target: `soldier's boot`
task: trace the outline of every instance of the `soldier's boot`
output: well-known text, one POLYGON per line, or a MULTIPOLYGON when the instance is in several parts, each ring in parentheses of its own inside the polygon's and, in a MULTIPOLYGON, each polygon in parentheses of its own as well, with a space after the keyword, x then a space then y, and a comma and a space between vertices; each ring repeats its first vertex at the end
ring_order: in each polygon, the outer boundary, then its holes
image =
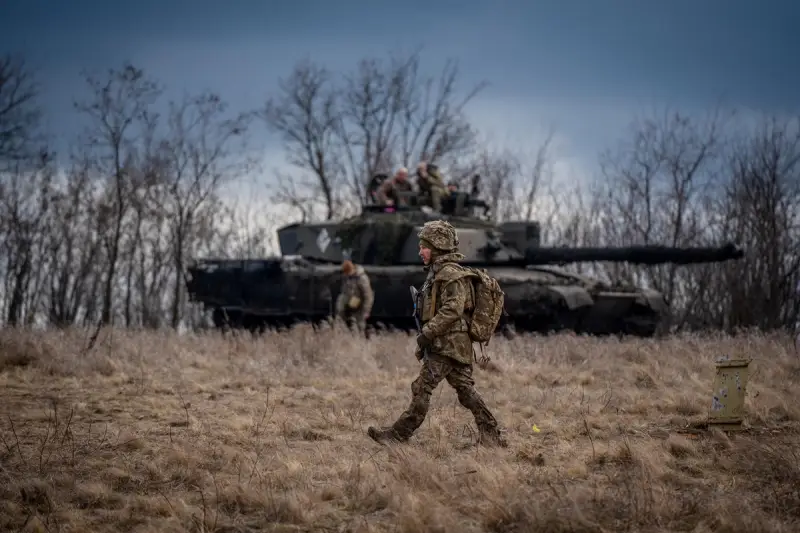
POLYGON ((369 325, 366 322, 366 318, 360 317, 356 322, 356 331, 363 335, 365 339, 369 340, 371 336, 370 329, 369 325))
POLYGON ((407 440, 400 435, 391 427, 377 428, 370 426, 367 432, 368 436, 378 443, 381 444, 394 444, 407 442, 407 440))
POLYGON ((502 433, 498 428, 484 427, 479 427, 479 444, 486 446, 508 448, 508 443, 502 433))

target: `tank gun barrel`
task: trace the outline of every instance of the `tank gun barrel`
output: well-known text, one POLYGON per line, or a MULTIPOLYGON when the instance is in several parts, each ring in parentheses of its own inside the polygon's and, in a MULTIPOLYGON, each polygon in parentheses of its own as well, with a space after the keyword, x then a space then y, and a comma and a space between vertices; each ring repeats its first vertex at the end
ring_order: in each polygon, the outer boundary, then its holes
POLYGON ((598 261, 622 262, 651 265, 667 263, 684 264, 722 262, 743 257, 744 252, 731 243, 718 247, 671 247, 659 245, 643 245, 623 247, 587 247, 583 248, 559 247, 532 247, 526 250, 524 262, 529 265, 557 264, 598 261))

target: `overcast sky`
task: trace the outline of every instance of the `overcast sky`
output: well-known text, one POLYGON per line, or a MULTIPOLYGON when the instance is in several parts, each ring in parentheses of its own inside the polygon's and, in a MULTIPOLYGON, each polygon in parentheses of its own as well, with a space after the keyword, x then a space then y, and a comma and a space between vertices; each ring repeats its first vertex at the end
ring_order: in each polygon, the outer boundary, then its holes
POLYGON ((464 86, 485 79, 492 83, 469 108, 478 127, 519 147, 529 138, 533 149, 547 127, 555 126, 571 159, 584 169, 594 166, 598 151, 618 139, 635 113, 666 105, 699 113, 720 101, 754 110, 785 113, 800 111, 800 3, 780 0, 758 2, 735 0, 576 0, 393 2, 298 0, 292 2, 180 0, 117 2, 86 0, 4 0, 0 28, 2 50, 25 53, 45 84, 44 99, 55 132, 68 137, 77 129, 70 101, 83 90, 80 70, 106 68, 130 60, 161 80, 174 93, 210 88, 218 90, 239 109, 258 107, 298 59, 310 57, 335 69, 350 69, 363 56, 425 46, 425 67, 436 72, 448 56, 461 60, 464 86))

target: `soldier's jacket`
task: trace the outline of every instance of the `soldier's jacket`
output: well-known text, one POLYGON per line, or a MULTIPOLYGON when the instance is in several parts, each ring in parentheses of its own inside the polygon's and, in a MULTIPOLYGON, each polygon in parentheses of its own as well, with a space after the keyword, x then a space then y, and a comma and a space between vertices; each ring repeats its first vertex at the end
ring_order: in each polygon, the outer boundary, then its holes
POLYGON ((368 277, 364 269, 361 265, 357 265, 353 274, 347 276, 343 276, 341 290, 336 301, 336 315, 342 315, 345 311, 354 312, 358 311, 362 316, 370 313, 374 302, 374 294, 368 277), (350 306, 356 304, 354 308, 350 306))
MULTIPOLYGON (((432 340, 431 355, 449 357, 461 363, 473 363, 473 347, 468 333, 468 322, 470 310, 474 307, 474 295, 472 285, 467 273, 455 262, 465 258, 462 254, 456 252, 439 256, 431 264, 426 281, 421 290, 422 295, 419 305, 421 311, 422 333, 432 340)), ((417 347, 417 358, 421 356, 417 347)))
POLYGON ((426 177, 419 177, 419 185, 422 190, 429 190, 437 189, 440 191, 445 192, 447 188, 441 175, 438 170, 430 169, 428 172, 426 177))
POLYGON ((408 179, 404 182, 400 182, 395 179, 390 179, 383 182, 379 188, 376 195, 379 202, 385 205, 389 199, 393 200, 396 206, 399 201, 402 205, 405 201, 399 199, 395 193, 395 191, 404 192, 410 192, 414 189, 408 179))

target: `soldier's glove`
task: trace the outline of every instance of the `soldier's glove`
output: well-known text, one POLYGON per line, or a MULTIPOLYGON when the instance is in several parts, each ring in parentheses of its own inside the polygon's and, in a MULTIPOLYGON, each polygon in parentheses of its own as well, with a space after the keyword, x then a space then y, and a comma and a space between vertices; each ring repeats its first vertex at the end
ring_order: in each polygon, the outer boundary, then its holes
POLYGON ((418 334, 416 339, 417 343, 421 350, 424 350, 428 348, 432 345, 432 340, 427 337, 423 334, 418 334))

